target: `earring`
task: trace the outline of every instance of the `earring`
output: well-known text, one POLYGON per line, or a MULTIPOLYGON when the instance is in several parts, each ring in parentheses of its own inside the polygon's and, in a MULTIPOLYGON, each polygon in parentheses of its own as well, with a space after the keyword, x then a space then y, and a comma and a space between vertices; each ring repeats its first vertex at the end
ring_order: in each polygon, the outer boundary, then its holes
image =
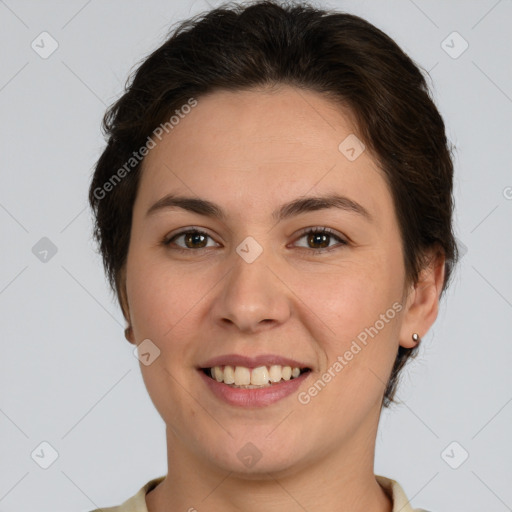
POLYGON ((421 338, 420 337, 417 333, 413 333, 412 336, 413 341, 418 343, 421 342, 421 338))

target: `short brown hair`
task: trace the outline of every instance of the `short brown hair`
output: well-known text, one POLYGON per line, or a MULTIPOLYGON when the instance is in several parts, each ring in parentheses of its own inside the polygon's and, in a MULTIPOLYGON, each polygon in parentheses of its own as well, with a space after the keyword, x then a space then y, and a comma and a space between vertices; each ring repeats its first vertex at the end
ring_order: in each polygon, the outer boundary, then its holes
MULTIPOLYGON (((89 201, 95 216, 94 235, 99 244, 109 282, 120 301, 122 292, 122 274, 128 253, 133 209, 140 175, 140 163, 122 174, 122 178, 112 184, 112 177, 132 156, 135 149, 141 147, 157 126, 166 121, 173 112, 193 98, 219 90, 233 91, 284 84, 316 92, 336 101, 354 116, 358 134, 383 170, 392 195, 401 233, 407 282, 416 283, 425 261, 426 250, 436 247, 445 254, 445 279, 441 294, 445 291, 458 256, 452 225, 453 201, 452 192, 453 166, 443 120, 432 100, 424 77, 417 66, 390 37, 368 22, 357 16, 314 7, 305 2, 288 5, 283 2, 259 1, 244 5, 230 3, 182 22, 162 45, 147 57, 127 81, 124 94, 106 112, 102 125, 108 142, 96 165, 89 192, 89 201), (106 194, 105 183, 111 183, 106 194)), ((387 407, 393 400, 400 370, 417 349, 400 347, 383 398, 383 405, 387 407)))

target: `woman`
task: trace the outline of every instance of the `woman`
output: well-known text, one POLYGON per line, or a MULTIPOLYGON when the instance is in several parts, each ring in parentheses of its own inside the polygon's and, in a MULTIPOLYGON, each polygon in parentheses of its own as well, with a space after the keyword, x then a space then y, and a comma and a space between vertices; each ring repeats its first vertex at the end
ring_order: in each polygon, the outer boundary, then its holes
POLYGON ((412 512, 400 483, 373 472, 376 434, 381 410, 392 402, 400 371, 436 319, 439 303, 458 257, 452 229, 452 164, 443 121, 431 99, 421 72, 390 38, 360 17, 316 9, 306 4, 281 6, 271 1, 216 9, 181 24, 168 40, 141 64, 123 96, 107 111, 104 124, 109 142, 98 162, 90 189, 90 202, 96 216, 96 232, 107 273, 128 324, 125 335, 137 347, 143 377, 153 403, 167 425, 168 474, 151 480, 121 506, 102 510, 156 512, 174 510, 412 512))

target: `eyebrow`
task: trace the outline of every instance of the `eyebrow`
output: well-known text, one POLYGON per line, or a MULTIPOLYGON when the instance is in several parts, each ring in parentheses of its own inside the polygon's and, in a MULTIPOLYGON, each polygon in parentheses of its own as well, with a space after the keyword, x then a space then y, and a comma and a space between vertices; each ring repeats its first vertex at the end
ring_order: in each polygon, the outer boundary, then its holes
MULTIPOLYGON (((336 194, 330 194, 323 196, 310 196, 299 198, 284 204, 272 213, 273 219, 277 222, 305 213, 334 208, 358 214, 366 220, 372 222, 373 218, 367 209, 360 204, 347 197, 336 194)), ((224 210, 218 205, 210 201, 199 198, 181 196, 174 194, 168 194, 160 199, 150 207, 146 213, 146 217, 163 210, 176 207, 201 215, 226 221, 227 216, 224 210)))

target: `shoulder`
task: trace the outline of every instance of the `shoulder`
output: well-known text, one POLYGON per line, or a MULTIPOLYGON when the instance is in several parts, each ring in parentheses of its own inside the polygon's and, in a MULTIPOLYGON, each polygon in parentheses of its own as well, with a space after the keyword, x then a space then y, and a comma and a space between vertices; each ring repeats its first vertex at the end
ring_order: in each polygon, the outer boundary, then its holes
POLYGON ((146 494, 156 487, 160 482, 164 480, 165 476, 160 476, 149 481, 145 484, 133 495, 121 504, 117 506, 109 507, 101 507, 88 512, 148 512, 145 499, 146 494))
POLYGON ((413 509, 409 500, 400 484, 395 480, 379 475, 375 475, 377 481, 391 499, 393 504, 392 512, 430 512, 425 509, 413 509))

